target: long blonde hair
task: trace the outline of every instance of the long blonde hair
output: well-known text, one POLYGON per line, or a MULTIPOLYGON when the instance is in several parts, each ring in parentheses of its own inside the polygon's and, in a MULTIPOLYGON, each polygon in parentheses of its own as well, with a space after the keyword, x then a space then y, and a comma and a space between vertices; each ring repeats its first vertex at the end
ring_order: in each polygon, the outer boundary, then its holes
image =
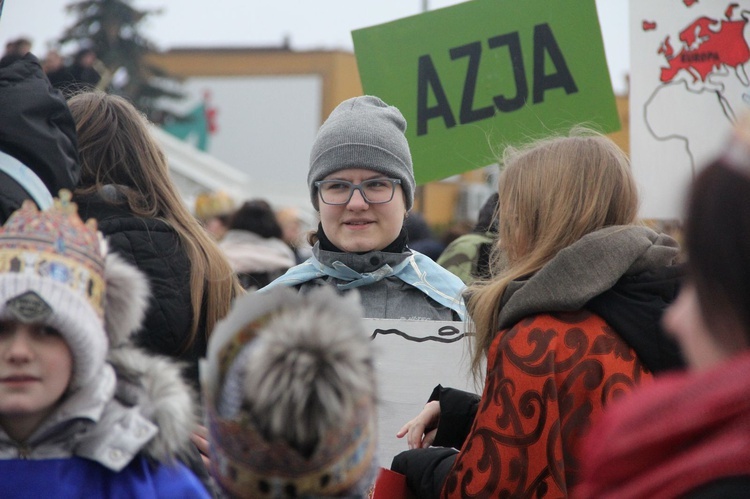
POLYGON ((520 149, 506 148, 501 162, 504 168, 499 180, 499 239, 495 253, 507 259, 507 266, 489 280, 477 282, 469 288, 467 307, 476 331, 472 363, 473 372, 478 375, 482 361, 499 329, 498 317, 504 292, 511 281, 530 276, 537 272, 561 250, 571 245, 587 234, 605 227, 636 223, 638 207, 638 194, 627 157, 617 145, 605 136, 578 126, 566 137, 554 137, 535 142, 520 149))
POLYGON ((82 168, 77 194, 97 193, 104 185, 114 184, 125 198, 130 209, 136 216, 161 219, 176 231, 190 261, 190 274, 192 321, 189 335, 182 347, 182 354, 193 344, 200 324, 204 326, 207 338, 214 326, 229 310, 232 298, 242 291, 229 264, 217 246, 186 208, 169 176, 166 157, 149 132, 146 119, 133 105, 123 98, 101 92, 86 92, 71 97, 68 102, 77 130, 79 151, 82 168))

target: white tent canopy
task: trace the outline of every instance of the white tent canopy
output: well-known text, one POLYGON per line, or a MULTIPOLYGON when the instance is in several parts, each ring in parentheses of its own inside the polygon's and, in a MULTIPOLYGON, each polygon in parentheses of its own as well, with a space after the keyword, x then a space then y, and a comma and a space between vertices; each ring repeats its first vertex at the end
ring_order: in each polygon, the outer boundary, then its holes
MULTIPOLYGON (((152 124, 150 130, 167 157, 171 176, 187 206, 193 211, 196 198, 201 194, 207 192, 222 191, 228 194, 238 205, 246 200, 256 198, 264 199, 277 209, 289 206, 299 208, 306 219, 310 219, 308 225, 315 225, 315 214, 306 191, 302 196, 290 189, 269 189, 268 185, 264 186, 246 173, 197 148, 189 142, 181 140, 152 124)), ((273 176, 274 172, 268 172, 268 176, 273 176)))
POLYGON ((192 210, 196 196, 207 191, 224 191, 238 202, 258 195, 252 190, 250 177, 245 173, 196 148, 192 145, 173 136, 157 127, 152 125, 151 132, 160 145, 167 157, 171 176, 187 204, 192 210))

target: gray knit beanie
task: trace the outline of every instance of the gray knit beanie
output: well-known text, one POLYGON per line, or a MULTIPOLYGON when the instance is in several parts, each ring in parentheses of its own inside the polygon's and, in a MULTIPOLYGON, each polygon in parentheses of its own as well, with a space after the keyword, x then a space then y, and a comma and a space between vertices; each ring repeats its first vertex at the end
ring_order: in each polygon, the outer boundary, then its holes
POLYGON ((373 96, 363 96, 346 100, 336 107, 319 130, 312 148, 310 159, 310 167, 307 179, 313 205, 318 210, 317 190, 314 183, 337 171, 350 168, 360 168, 376 171, 390 178, 400 179, 405 198, 407 212, 412 208, 414 196, 415 182, 411 156, 408 143, 404 133, 406 129, 406 121, 398 109, 373 96))

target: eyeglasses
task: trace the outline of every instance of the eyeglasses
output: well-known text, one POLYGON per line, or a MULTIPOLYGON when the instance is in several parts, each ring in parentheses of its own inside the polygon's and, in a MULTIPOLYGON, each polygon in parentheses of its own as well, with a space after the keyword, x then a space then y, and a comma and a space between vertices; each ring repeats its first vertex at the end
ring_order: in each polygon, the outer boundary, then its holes
POLYGON ((331 205, 343 205, 348 204, 352 197, 355 189, 360 191, 361 195, 368 204, 382 204, 390 202, 394 196, 396 184, 401 184, 401 179, 381 178, 377 178, 364 181, 359 184, 353 184, 352 182, 341 180, 326 180, 313 182, 319 190, 321 200, 326 204, 331 205))

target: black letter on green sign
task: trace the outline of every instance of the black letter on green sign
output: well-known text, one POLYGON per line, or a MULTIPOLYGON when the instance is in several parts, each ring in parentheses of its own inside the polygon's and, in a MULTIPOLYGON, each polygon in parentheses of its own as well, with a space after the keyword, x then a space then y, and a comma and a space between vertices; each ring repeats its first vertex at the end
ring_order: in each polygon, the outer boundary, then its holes
POLYGON ((494 108, 490 106, 477 109, 473 109, 473 105, 480 59, 481 55, 481 42, 474 42, 459 47, 453 48, 449 51, 452 60, 468 56, 469 58, 466 77, 463 88, 460 116, 460 123, 464 124, 485 119, 490 118, 494 115, 494 108))
POLYGON ((534 26, 534 63, 533 102, 539 103, 544 101, 544 92, 552 88, 563 87, 567 94, 576 93, 578 89, 568 68, 563 55, 547 23, 534 26), (548 54, 557 72, 547 76, 544 69, 545 60, 545 50, 548 54))
POLYGON ((488 39, 489 48, 493 49, 507 45, 508 46, 511 63, 513 68, 516 91, 515 97, 508 99, 501 95, 495 96, 493 99, 498 109, 502 112, 511 112, 519 109, 524 106, 528 97, 528 88, 522 55, 520 39, 518 32, 513 32, 488 39))
POLYGON ((427 134, 427 124, 428 120, 442 116, 446 127, 450 128, 456 125, 455 119, 452 113, 446 96, 436 70, 429 55, 424 55, 419 58, 418 65, 417 113, 417 136, 427 134), (433 107, 428 107, 427 103, 428 99, 428 89, 431 85, 434 94, 437 101, 437 105, 433 107))

